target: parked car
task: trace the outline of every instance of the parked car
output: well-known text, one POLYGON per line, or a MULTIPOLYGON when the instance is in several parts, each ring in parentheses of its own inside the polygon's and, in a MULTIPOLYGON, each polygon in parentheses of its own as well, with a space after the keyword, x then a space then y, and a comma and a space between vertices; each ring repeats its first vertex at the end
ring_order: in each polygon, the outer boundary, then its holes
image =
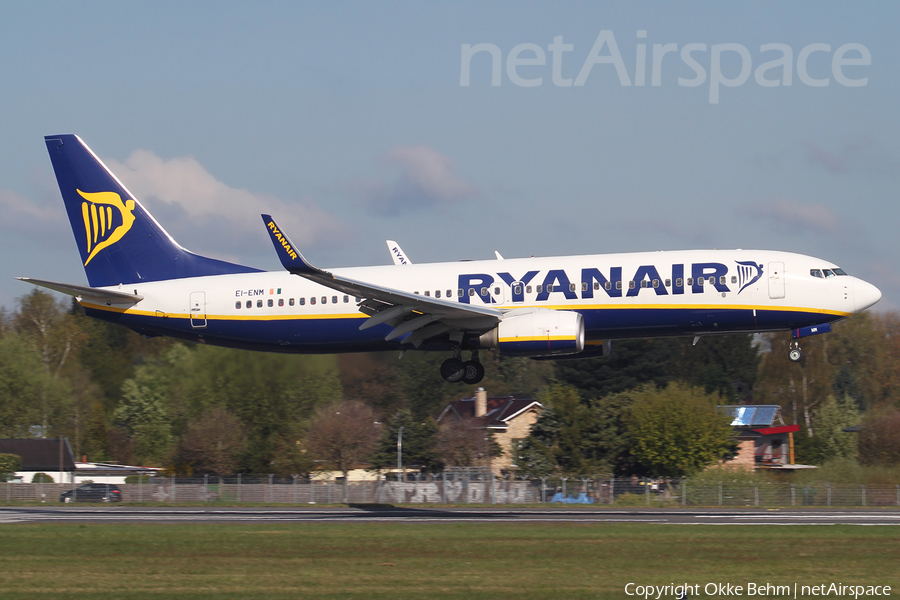
POLYGON ((122 502, 122 493, 118 486, 113 484, 97 483, 86 483, 75 489, 64 492, 60 494, 60 502, 68 503, 77 501, 84 502, 122 502))

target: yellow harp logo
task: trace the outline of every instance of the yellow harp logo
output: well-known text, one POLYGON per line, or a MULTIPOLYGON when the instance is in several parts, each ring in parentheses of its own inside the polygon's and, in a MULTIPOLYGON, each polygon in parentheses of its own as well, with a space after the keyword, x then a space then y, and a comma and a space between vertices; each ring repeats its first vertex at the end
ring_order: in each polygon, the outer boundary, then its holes
POLYGON ((82 213, 86 234, 88 257, 84 264, 86 266, 98 252, 118 242, 131 228, 135 219, 132 213, 135 207, 134 199, 129 199, 123 203, 121 197, 113 192, 107 192, 87 193, 77 190, 86 201, 82 203, 82 213))

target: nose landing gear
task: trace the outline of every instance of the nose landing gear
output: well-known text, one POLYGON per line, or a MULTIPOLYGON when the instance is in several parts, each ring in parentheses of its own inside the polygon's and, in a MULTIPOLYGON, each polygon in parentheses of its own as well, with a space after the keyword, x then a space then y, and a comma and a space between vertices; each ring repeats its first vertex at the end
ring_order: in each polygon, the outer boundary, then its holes
POLYGON ((470 385, 478 383, 484 378, 485 370, 479 360, 477 351, 472 351, 472 355, 471 360, 463 362, 461 359, 461 352, 458 348, 454 350, 454 356, 444 361, 440 367, 440 371, 442 378, 451 383, 460 382, 470 385))
POLYGON ((799 363, 803 357, 803 353, 797 340, 791 340, 790 347, 788 357, 792 362, 799 363))

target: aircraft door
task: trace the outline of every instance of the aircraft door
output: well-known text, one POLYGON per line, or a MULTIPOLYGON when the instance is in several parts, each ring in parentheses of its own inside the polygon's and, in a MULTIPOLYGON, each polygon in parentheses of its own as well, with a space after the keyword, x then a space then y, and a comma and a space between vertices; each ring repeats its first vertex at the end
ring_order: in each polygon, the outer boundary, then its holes
POLYGON ((205 292, 201 291, 196 291, 190 293, 190 320, 192 328, 205 328, 207 325, 205 302, 205 292))
POLYGON ((769 282, 768 286, 770 299, 781 299, 785 297, 784 266, 784 262, 770 262, 768 266, 769 276, 769 282))

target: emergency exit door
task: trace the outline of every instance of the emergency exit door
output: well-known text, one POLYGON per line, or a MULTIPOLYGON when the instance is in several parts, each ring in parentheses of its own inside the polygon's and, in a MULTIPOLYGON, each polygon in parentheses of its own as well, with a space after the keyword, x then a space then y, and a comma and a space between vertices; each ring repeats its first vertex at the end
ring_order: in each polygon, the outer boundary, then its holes
POLYGON ((207 325, 207 321, 205 307, 205 292, 200 291, 190 293, 190 320, 192 328, 205 328, 207 325))
POLYGON ((784 262, 770 262, 768 266, 769 274, 769 284, 768 286, 770 299, 780 299, 785 297, 784 266, 784 262))

